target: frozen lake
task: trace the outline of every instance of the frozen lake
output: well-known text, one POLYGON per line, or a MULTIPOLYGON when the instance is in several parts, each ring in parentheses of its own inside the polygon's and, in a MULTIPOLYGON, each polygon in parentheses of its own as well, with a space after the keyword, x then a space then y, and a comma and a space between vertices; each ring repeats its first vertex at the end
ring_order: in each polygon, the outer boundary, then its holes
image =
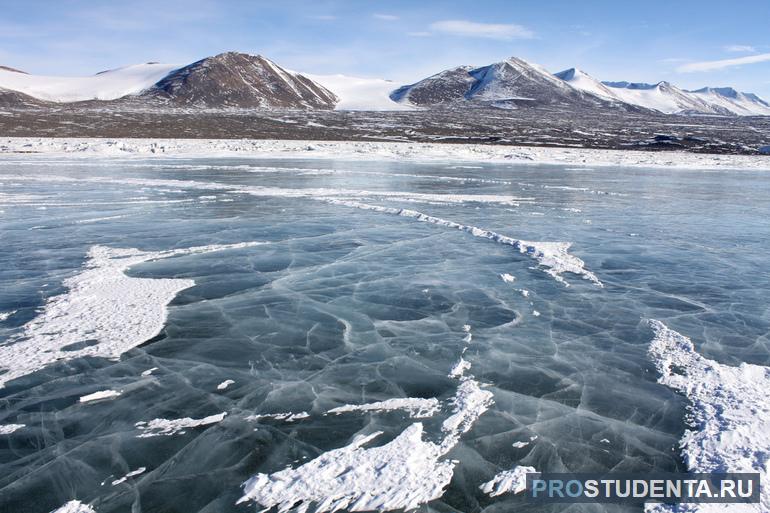
MULTIPOLYGON (((655 319, 692 340, 701 356, 726 365, 770 365, 770 174, 760 171, 713 171, 511 165, 244 159, 71 159, 3 157, 0 170, 0 512, 46 513, 75 498, 101 512, 249 512, 271 506, 287 512, 293 503, 310 511, 331 511, 322 494, 334 489, 338 507, 362 510, 417 506, 424 512, 563 511, 530 504, 511 493, 491 497, 479 488, 499 473, 519 465, 551 472, 686 470, 678 443, 686 428, 687 398, 663 384, 648 351, 654 334, 647 320, 655 319), (356 486, 334 481, 340 472, 352 472, 356 486), (319 479, 319 491, 302 485, 307 475, 319 479)), ((642 508, 584 505, 574 511, 638 511, 642 508)))

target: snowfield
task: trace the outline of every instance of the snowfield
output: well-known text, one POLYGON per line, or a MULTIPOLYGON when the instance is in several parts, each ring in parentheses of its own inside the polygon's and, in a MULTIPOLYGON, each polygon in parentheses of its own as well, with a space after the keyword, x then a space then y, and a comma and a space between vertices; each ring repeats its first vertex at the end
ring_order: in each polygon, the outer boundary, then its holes
POLYGON ((579 166, 624 166, 654 168, 683 168, 709 170, 718 169, 751 169, 770 170, 770 158, 763 156, 701 154, 669 151, 610 150, 581 148, 560 148, 466 144, 334 141, 218 139, 62 138, 0 137, 0 157, 17 154, 25 154, 25 161, 33 154, 45 156, 94 158, 92 157, 214 157, 225 156, 285 158, 311 158, 345 160, 384 160, 505 163, 518 164, 553 164, 579 166))
POLYGON ((145 63, 105 71, 89 77, 59 77, 34 75, 0 69, 0 88, 17 91, 41 100, 57 102, 71 102, 91 100, 113 100, 127 95, 139 93, 153 85, 179 66, 171 64, 145 63))

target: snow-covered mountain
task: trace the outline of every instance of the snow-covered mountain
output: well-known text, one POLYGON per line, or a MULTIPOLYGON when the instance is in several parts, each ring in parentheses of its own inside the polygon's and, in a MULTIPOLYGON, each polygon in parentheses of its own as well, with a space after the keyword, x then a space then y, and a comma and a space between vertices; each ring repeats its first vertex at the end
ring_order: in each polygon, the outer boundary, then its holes
POLYGON ((692 91, 686 91, 690 94, 698 96, 706 102, 710 104, 719 106, 738 115, 770 115, 770 104, 752 93, 741 93, 730 87, 716 88, 709 88, 704 88, 692 91))
POLYGON ((73 102, 91 100, 112 100, 140 92, 150 87, 179 66, 159 63, 146 63, 105 71, 89 77, 63 77, 32 75, 5 67, 0 68, 0 88, 21 93, 40 100, 54 102, 73 102))
POLYGON ((748 93, 739 93, 731 88, 705 88, 694 91, 686 91, 664 81, 654 84, 619 82, 602 82, 575 67, 555 74, 560 79, 575 88, 615 101, 638 106, 668 114, 707 114, 730 115, 770 115, 770 105, 755 95, 748 93))
POLYGON ((606 98, 573 87, 541 67, 512 56, 507 60, 478 68, 463 66, 447 70, 410 85, 401 87, 391 94, 391 98, 398 102, 421 106, 450 105, 470 105, 474 104, 517 107, 531 105, 577 105, 595 107, 606 107, 611 105, 606 98))
POLYGON ((133 105, 162 104, 192 108, 266 108, 368 110, 399 110, 415 108, 489 106, 507 108, 541 106, 639 111, 656 111, 669 114, 754 115, 770 115, 770 104, 753 94, 738 92, 731 88, 705 88, 692 91, 683 90, 667 82, 652 84, 620 82, 603 82, 574 67, 554 75, 543 68, 515 57, 483 67, 461 66, 449 69, 411 84, 398 87, 386 80, 326 74, 308 75, 288 70, 261 55, 227 52, 183 66, 151 62, 105 71, 89 77, 62 77, 33 75, 0 65, 0 106, 5 108, 22 107, 43 107, 52 103, 130 101, 133 105))
POLYGON ((332 92, 302 75, 288 71, 263 56, 232 52, 227 52, 201 60, 173 71, 143 92, 142 96, 162 99, 174 105, 217 108, 301 108, 332 109, 339 99, 332 92))

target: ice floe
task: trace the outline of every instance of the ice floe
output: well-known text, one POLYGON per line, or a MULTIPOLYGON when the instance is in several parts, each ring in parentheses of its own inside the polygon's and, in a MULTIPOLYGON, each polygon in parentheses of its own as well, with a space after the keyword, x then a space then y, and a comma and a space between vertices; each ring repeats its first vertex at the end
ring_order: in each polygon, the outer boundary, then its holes
POLYGON ((331 409, 326 413, 333 414, 339 414, 351 412, 385 411, 402 410, 407 412, 410 417, 417 418, 430 417, 436 414, 440 408, 439 400, 433 398, 395 398, 377 402, 355 405, 345 405, 331 409))
POLYGON ((114 399, 122 395, 122 391, 108 390, 102 390, 104 391, 99 391, 80 397, 79 400, 80 403, 84 403, 102 400, 110 399, 114 399))
POLYGON ((0 435, 7 435, 12 433, 26 426, 23 424, 0 424, 0 435))
POLYGON ((22 334, 9 345, 0 346, 0 369, 5 371, 0 377, 0 389, 9 381, 41 369, 53 362, 85 356, 117 358, 123 353, 157 335, 162 329, 166 320, 168 303, 181 291, 194 285, 194 281, 189 279, 153 279, 129 277, 125 273, 130 267, 145 262, 177 256, 196 254, 255 246, 257 241, 226 245, 213 245, 155 252, 95 246, 88 251, 88 259, 82 271, 64 281, 67 292, 49 299, 40 315, 24 326, 22 334))
MULTIPOLYGON (((709 512, 745 511, 767 513, 770 509, 770 466, 770 368, 746 363, 737 366, 728 366, 706 358, 697 353, 691 340, 656 320, 650 320, 655 335, 648 351, 660 373, 659 382, 685 395, 690 401, 688 421, 691 427, 680 441, 683 456, 689 470, 693 472, 709 472, 760 473, 761 483, 760 504, 743 505, 729 504, 698 504, 685 511, 704 513, 709 512)), ((659 513, 666 513, 684 510, 665 505, 649 505, 647 509, 659 513)))
POLYGON ((140 421, 134 425, 143 432, 136 437, 140 438, 145 438, 157 436, 168 436, 178 434, 184 434, 186 429, 214 424, 222 421, 228 413, 223 412, 222 413, 209 416, 199 419, 188 418, 190 417, 175 419, 165 419, 159 418, 148 421, 140 421))
POLYGON ((71 500, 55 510, 49 513, 97 513, 89 504, 85 504, 78 500, 71 500))
POLYGON ((496 474, 493 479, 481 485, 480 488, 483 492, 493 497, 508 493, 518 494, 526 489, 526 478, 527 474, 537 472, 535 468, 530 466, 516 466, 512 469, 496 474))

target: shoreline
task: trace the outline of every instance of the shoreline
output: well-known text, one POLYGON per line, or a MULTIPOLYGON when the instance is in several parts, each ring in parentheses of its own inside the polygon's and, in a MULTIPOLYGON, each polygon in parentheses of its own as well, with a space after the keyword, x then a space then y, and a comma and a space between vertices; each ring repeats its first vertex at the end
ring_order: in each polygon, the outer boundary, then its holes
POLYGON ((653 151, 469 144, 439 143, 251 139, 169 139, 147 138, 57 138, 35 137, 2 137, 0 141, 0 160, 8 157, 127 158, 211 158, 224 157, 300 159, 349 160, 357 161, 378 160, 421 162, 460 162, 547 165, 566 165, 578 167, 620 167, 711 170, 770 170, 770 156, 761 156, 695 153, 671 151, 653 151))

